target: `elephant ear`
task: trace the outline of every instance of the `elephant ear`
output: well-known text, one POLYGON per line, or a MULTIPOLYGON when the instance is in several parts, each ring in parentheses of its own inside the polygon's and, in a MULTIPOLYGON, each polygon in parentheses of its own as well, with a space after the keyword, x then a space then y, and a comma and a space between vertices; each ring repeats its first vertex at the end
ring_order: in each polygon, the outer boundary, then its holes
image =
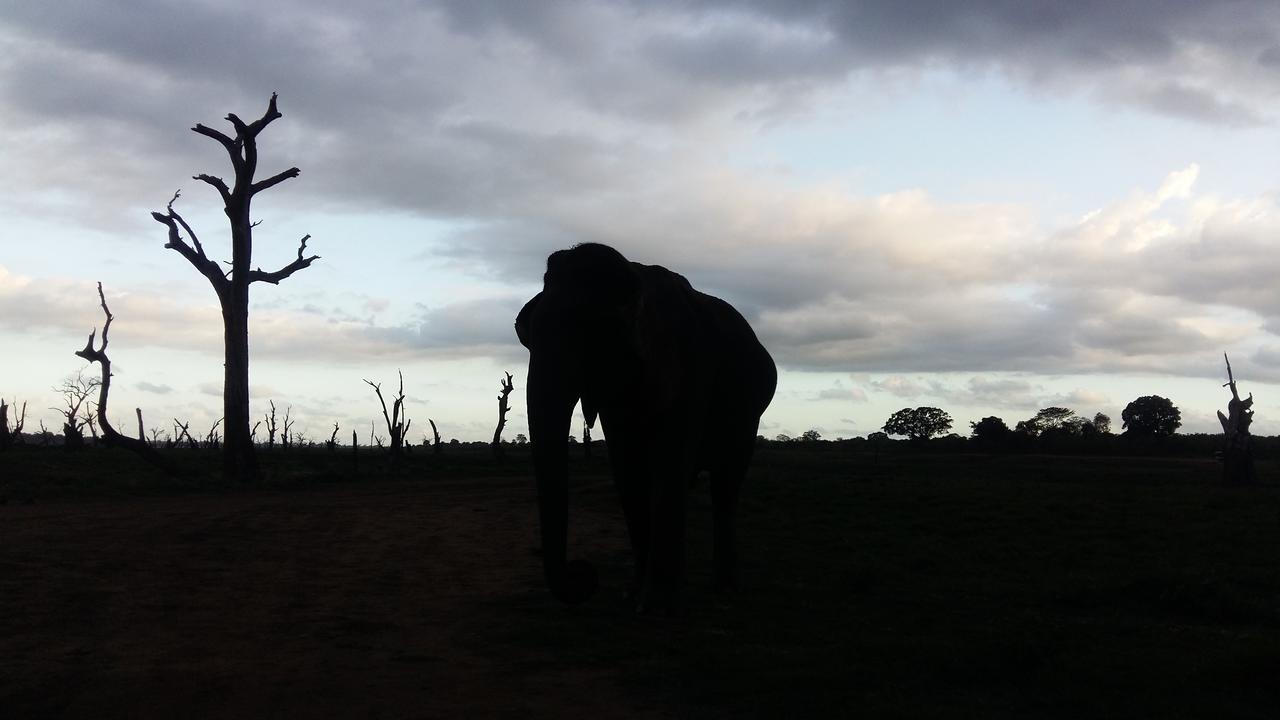
POLYGON ((533 311, 541 300, 543 292, 540 292, 526 303, 518 314, 515 323, 515 329, 519 340, 524 347, 530 348, 529 328, 530 318, 533 311))

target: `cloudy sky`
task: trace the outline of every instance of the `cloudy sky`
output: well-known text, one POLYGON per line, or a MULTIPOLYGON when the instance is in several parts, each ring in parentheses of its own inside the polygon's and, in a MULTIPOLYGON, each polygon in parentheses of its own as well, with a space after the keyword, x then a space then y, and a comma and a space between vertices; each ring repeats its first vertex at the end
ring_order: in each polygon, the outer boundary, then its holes
POLYGON ((1114 417, 1138 395, 1164 394, 1182 408, 1185 431, 1213 431, 1224 400, 1222 352, 1229 351, 1242 389, 1258 394, 1256 431, 1280 434, 1280 173, 1280 5, 1264 0, 930 1, 858 0, 326 2, 41 2, 21 0, 0 5, 0 360, 0 397, 28 402, 33 420, 56 428, 52 387, 84 364, 72 354, 101 320, 93 283, 103 281, 113 312, 114 416, 140 406, 158 425, 175 416, 205 427, 220 415, 221 331, 213 290, 177 253, 164 249, 165 229, 150 218, 181 187, 178 206, 213 255, 230 256, 217 195, 192 174, 231 175, 222 147, 189 130, 197 122, 224 128, 227 112, 257 118, 274 90, 284 115, 260 137, 262 177, 297 164, 303 174, 257 197, 256 264, 271 270, 292 260, 302 234, 322 260, 278 286, 254 285, 251 340, 254 410, 289 405, 310 437, 321 440, 335 421, 366 436, 377 407, 363 377, 391 385, 402 368, 415 429, 434 417, 446 438, 483 439, 492 433, 501 371, 513 371, 518 389, 508 435, 525 431, 522 378, 527 356, 511 331, 515 312, 537 289, 547 253, 583 241, 609 242, 635 261, 666 265, 742 309, 782 367, 779 391, 761 432, 851 437, 876 430, 895 409, 926 404, 947 408, 964 434, 970 421, 993 413, 1012 424, 1051 404, 1114 417))

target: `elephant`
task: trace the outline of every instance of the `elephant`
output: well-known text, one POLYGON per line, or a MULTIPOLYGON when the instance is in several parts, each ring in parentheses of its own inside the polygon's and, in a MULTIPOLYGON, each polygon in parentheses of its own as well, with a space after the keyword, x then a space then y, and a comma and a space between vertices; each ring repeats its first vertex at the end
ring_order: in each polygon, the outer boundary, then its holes
POLYGON ((588 428, 599 418, 604 431, 614 481, 624 514, 637 574, 630 594, 638 611, 661 610, 677 613, 684 576, 685 494, 699 472, 709 472, 714 526, 714 575, 717 588, 736 588, 737 570, 734 519, 739 492, 752 457, 761 415, 772 400, 777 381, 776 365, 743 316, 727 302, 695 290, 684 277, 661 266, 633 263, 608 245, 585 243, 549 255, 542 291, 526 303, 514 322, 517 336, 530 353, 526 385, 528 418, 537 490, 544 576, 553 597, 569 605, 585 602, 598 585, 596 569, 584 560, 567 561, 567 442, 572 414, 579 400, 588 428))

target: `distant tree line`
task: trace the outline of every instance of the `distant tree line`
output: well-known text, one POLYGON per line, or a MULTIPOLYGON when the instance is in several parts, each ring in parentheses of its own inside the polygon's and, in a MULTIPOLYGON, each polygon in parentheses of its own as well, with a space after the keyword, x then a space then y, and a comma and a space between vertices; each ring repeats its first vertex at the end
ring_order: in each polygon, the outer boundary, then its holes
MULTIPOLYGON (((887 419, 881 430, 856 441, 876 444, 891 443, 893 437, 905 438, 909 447, 984 452, 1075 451, 1106 452, 1114 449, 1144 452, 1164 449, 1177 451, 1190 446, 1205 444, 1205 452, 1210 453, 1217 449, 1198 441, 1174 441, 1174 433, 1181 425, 1181 411, 1168 399, 1154 394, 1137 398, 1128 404, 1121 413, 1121 434, 1114 434, 1111 417, 1100 411, 1088 417, 1066 407, 1053 406, 1041 409, 1031 417, 1016 421, 1012 429, 1001 417, 989 416, 970 423, 970 432, 967 437, 951 432, 954 422, 949 413, 937 407, 927 406, 900 409, 887 419)), ((809 430, 797 439, 781 433, 772 442, 817 442, 822 436, 815 430, 809 430)), ((1204 436, 1219 442, 1220 435, 1204 436)), ((1193 438, 1197 436, 1177 436, 1181 438, 1193 438)))

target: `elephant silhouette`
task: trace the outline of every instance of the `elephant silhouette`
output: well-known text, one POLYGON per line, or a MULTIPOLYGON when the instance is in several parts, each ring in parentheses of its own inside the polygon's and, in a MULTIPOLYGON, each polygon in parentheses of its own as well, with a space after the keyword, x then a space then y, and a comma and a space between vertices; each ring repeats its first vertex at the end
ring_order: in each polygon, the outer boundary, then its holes
POLYGON ((636 570, 632 594, 638 611, 678 611, 684 578, 685 494, 699 471, 709 472, 714 520, 714 575, 717 587, 736 587, 738 570, 734 521, 740 490, 753 453, 760 417, 772 399, 777 382, 776 365, 743 316, 724 300, 696 291, 684 277, 663 267, 631 262, 607 245, 587 243, 549 255, 543 290, 524 306, 514 323, 520 342, 531 352, 526 383, 528 415, 538 495, 544 574, 552 595, 568 605, 588 600, 598 586, 595 568, 584 560, 567 561, 567 440, 572 412, 579 400, 588 426, 599 418, 605 433, 613 477, 624 512, 636 570))

